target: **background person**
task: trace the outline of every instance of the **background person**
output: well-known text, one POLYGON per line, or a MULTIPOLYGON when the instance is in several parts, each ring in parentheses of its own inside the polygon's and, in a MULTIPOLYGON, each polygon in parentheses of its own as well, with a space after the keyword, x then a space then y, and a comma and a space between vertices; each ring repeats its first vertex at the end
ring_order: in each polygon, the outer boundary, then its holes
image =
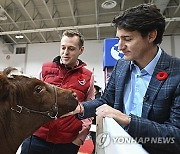
POLYGON ((113 22, 117 30, 116 33, 116 37, 119 38, 118 47, 124 54, 124 60, 120 59, 115 66, 105 90, 100 98, 91 101, 83 102, 81 108, 78 106, 74 112, 78 114, 79 119, 95 116, 95 111, 98 116, 111 117, 115 120, 134 138, 150 138, 149 142, 143 143, 141 145, 151 154, 180 154, 180 66, 180 59, 170 56, 157 45, 161 43, 165 27, 165 19, 155 5, 151 4, 141 4, 141 5, 128 9, 121 15, 115 18, 113 22), (158 139, 156 143, 152 143, 153 137, 158 139), (167 139, 171 142, 165 142, 161 139, 167 139))
POLYGON ((95 98, 99 98, 101 95, 101 89, 98 85, 94 85, 94 90, 95 98))
MULTIPOLYGON (((98 85, 94 85, 94 90, 95 98, 97 98, 101 97, 101 89, 98 85)), ((93 153, 95 153, 96 147, 96 132, 90 132, 91 137, 94 145, 93 153)), ((95 116, 92 122, 92 124, 96 125, 96 116, 95 116)))
MULTIPOLYGON (((76 31, 68 30, 63 33, 61 41, 60 56, 54 58, 53 62, 49 62, 42 65, 42 75, 43 81, 66 89, 70 89, 76 92, 79 102, 94 99, 93 86, 93 79, 92 72, 85 68, 86 64, 77 58, 84 52, 84 38, 80 33, 76 31)), ((89 132, 91 121, 90 119, 81 120, 77 119, 75 115, 71 115, 66 117, 61 118, 52 121, 39 128, 34 134, 31 141, 29 137, 23 142, 21 154, 27 154, 29 149, 31 154, 77 154, 80 145, 82 145, 86 137, 89 132), (30 144, 30 149, 28 148, 30 144)))

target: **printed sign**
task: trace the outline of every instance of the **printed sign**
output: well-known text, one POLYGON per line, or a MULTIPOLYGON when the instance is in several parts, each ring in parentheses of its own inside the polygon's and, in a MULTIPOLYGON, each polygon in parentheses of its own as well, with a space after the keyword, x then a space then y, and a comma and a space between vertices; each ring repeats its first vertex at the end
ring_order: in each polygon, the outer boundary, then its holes
POLYGON ((124 57, 124 56, 123 52, 118 50, 118 39, 116 38, 107 38, 109 39, 105 39, 104 42, 103 60, 103 69, 105 69, 105 67, 112 67, 116 64, 117 60, 118 60, 124 57))

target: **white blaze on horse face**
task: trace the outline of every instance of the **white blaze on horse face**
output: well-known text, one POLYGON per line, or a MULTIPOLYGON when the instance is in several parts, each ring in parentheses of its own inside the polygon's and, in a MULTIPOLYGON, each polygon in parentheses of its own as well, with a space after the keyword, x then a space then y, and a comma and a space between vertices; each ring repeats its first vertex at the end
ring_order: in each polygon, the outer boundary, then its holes
POLYGON ((22 73, 21 71, 17 70, 13 70, 6 76, 9 78, 13 78, 13 75, 16 75, 30 77, 27 75, 22 73))

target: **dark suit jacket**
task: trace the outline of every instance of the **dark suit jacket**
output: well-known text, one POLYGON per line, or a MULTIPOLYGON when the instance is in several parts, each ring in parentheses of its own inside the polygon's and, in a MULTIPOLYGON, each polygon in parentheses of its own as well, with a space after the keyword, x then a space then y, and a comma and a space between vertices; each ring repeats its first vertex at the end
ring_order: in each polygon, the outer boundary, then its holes
MULTIPOLYGON (((143 101, 142 116, 140 117, 131 114, 131 121, 127 129, 127 131, 132 137, 137 138, 143 138, 148 137, 151 139, 159 137, 160 142, 166 138, 169 139, 171 143, 167 144, 160 143, 158 144, 153 144, 152 140, 142 145, 148 152, 157 154, 164 153, 162 154, 171 153, 180 153, 180 59, 170 56, 163 51, 157 64, 154 71, 147 90, 143 101), (168 73, 167 79, 159 81, 156 76, 160 71, 164 71, 168 73), (167 137, 172 137, 168 138, 167 137)), ((114 68, 111 76, 102 97, 94 100, 90 102, 82 102, 85 110, 83 118, 92 117, 95 113, 95 109, 99 106, 106 103, 116 109, 123 111, 123 104, 124 88, 127 81, 128 77, 130 77, 130 72, 129 67, 130 63, 129 61, 119 60, 114 68)))

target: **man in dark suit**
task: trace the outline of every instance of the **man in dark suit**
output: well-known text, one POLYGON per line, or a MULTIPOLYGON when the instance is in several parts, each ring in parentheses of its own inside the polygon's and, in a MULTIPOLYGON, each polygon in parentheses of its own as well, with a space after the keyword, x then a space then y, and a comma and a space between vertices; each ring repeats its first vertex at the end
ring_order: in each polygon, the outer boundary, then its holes
POLYGON ((118 47, 124 54, 124 59, 118 61, 114 68, 108 83, 103 94, 100 98, 91 101, 91 103, 83 101, 82 106, 78 106, 74 113, 78 113, 78 117, 81 118, 93 117, 95 113, 98 115, 106 117, 111 117, 118 123, 134 138, 150 153, 159 154, 180 153, 180 59, 170 56, 157 45, 161 43, 165 27, 165 19, 155 5, 151 4, 141 4, 141 5, 128 9, 121 15, 115 18, 113 22, 117 30, 116 37, 119 38, 118 47), (142 139, 140 143, 138 139, 142 139))

